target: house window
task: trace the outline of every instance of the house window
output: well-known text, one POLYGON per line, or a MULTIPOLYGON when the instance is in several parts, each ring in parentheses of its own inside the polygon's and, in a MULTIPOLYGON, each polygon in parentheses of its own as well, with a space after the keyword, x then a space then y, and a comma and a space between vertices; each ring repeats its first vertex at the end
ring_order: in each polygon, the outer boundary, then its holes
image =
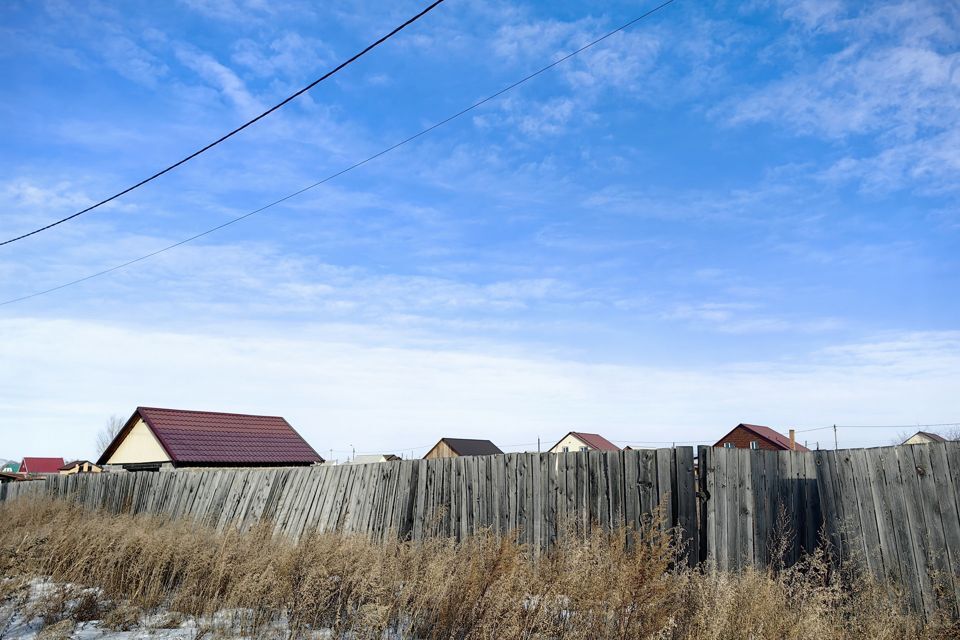
POLYGON ((758 450, 759 449, 759 445, 758 441, 754 440, 750 442, 750 449, 754 450, 758 450))
POLYGON ((568 453, 569 452, 569 448, 568 446, 564 446, 562 449, 562 450, 564 453, 568 453))
POLYGON ((735 448, 735 445, 731 442, 728 442, 724 443, 724 448, 735 448))
POLYGON ((580 452, 586 452, 590 449, 586 446, 580 446, 579 449, 580 452))

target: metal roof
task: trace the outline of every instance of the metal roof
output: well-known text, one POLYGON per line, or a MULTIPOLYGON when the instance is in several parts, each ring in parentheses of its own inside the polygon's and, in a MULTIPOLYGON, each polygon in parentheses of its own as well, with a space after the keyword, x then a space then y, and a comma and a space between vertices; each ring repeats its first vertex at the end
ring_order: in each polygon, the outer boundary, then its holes
POLYGON ((97 462, 100 466, 106 462, 140 418, 145 422, 175 464, 264 465, 307 464, 323 462, 322 458, 283 417, 144 407, 138 407, 125 426, 97 462))
POLYGON ((64 464, 64 458, 40 457, 24 457, 19 471, 23 473, 52 473, 56 474, 64 464))
POLYGON ((504 454, 492 441, 483 439, 443 438, 439 442, 444 442, 457 454, 461 456, 485 455, 504 454))

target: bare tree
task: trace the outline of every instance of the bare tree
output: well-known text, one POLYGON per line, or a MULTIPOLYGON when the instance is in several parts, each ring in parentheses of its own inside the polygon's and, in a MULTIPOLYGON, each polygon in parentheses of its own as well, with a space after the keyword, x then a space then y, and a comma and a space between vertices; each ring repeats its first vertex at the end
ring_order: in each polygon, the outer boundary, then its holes
POLYGON ((106 422, 104 426, 98 433, 96 439, 96 444, 97 450, 101 455, 112 442, 123 427, 126 421, 121 417, 117 415, 112 415, 106 422))

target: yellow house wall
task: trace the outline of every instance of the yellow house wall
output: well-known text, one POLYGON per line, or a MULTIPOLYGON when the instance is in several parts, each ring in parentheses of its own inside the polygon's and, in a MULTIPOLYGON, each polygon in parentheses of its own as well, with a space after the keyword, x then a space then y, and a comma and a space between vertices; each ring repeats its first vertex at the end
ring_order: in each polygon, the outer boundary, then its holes
POLYGON ((156 462, 167 462, 171 460, 145 422, 141 418, 119 445, 106 464, 126 464, 156 462))
POLYGON ((563 447, 569 447, 569 452, 579 452, 581 446, 587 446, 585 443, 575 436, 569 434, 549 451, 552 453, 563 453, 563 447))
POLYGON ((915 444, 928 444, 932 442, 931 439, 921 434, 915 434, 902 443, 904 444, 910 445, 915 444))

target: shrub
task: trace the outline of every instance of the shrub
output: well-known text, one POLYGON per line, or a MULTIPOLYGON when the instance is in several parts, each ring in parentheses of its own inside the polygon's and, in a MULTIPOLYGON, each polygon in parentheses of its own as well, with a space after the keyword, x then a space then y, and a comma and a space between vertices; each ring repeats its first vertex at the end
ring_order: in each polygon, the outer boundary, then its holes
MULTIPOLYGON (((132 629, 139 624, 140 610, 160 607, 200 618, 229 610, 234 631, 253 636, 268 636, 284 625, 292 638, 306 636, 319 629, 331 629, 333 637, 379 638, 390 632, 405 638, 540 638, 575 639, 598 638, 726 639, 937 638, 956 637, 957 628, 951 615, 936 616, 926 624, 906 610, 896 593, 853 569, 834 571, 824 553, 812 554, 789 568, 724 573, 688 568, 677 562, 672 534, 653 520, 639 531, 569 531, 552 550, 536 558, 512 536, 477 535, 458 543, 441 537, 417 542, 373 542, 361 537, 311 532, 297 543, 273 536, 268 523, 246 532, 218 533, 190 522, 140 516, 83 513, 67 503, 44 500, 22 500, 0 506, 6 528, 0 531, 0 558, 5 574, 24 578, 45 576, 59 583, 97 587, 104 598, 125 603, 108 614, 105 621, 114 629, 132 629)), ((52 619, 70 608, 51 602, 52 619)), ((75 607, 72 616, 91 609, 75 607)))

